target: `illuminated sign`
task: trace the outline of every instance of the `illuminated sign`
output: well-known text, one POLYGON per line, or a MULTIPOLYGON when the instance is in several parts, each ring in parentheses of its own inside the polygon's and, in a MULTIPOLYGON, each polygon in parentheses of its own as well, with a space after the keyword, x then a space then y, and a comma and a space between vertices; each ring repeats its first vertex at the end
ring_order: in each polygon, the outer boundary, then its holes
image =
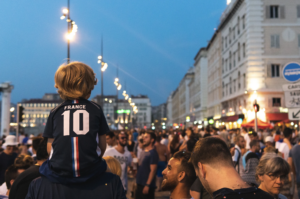
POLYGON ((207 122, 212 125, 213 123, 214 125, 214 120, 212 119, 211 119, 207 122))
POLYGON ((130 113, 132 111, 128 110, 120 109, 122 110, 117 110, 118 115, 119 114, 126 113, 130 113))

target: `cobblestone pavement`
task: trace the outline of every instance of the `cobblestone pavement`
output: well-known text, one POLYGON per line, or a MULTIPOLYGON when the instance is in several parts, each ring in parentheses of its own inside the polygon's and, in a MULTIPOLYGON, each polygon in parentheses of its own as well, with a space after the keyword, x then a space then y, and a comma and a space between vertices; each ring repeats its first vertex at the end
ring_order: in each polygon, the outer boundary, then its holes
MULTIPOLYGON (((131 197, 131 193, 133 186, 133 185, 135 182, 135 178, 129 178, 128 181, 128 185, 127 198, 130 199, 134 199, 131 197)), ((166 192, 160 191, 162 192, 155 192, 155 199, 169 199, 170 193, 171 192, 166 192)))

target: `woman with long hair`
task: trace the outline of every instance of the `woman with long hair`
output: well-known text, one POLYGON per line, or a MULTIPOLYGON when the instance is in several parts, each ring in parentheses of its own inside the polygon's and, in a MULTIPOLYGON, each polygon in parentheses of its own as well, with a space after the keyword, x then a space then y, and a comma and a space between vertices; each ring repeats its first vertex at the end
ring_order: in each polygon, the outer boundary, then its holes
POLYGON ((180 141, 179 134, 175 134, 173 137, 173 138, 170 144, 170 152, 172 157, 173 155, 174 154, 178 151, 179 151, 181 145, 180 141))

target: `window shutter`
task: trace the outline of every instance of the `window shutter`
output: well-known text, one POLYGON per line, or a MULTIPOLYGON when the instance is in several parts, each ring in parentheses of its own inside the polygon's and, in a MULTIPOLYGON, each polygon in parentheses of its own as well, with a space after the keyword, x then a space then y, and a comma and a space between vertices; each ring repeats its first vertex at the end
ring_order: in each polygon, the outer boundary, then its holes
POLYGON ((270 17, 270 6, 266 6, 265 12, 266 14, 266 19, 269 19, 270 17))
POLYGON ((266 68, 267 66, 267 77, 272 77, 272 69, 271 65, 267 65, 266 68))
POLYGON ((297 17, 300 18, 300 5, 297 5, 297 17))
POLYGON ((271 35, 271 47, 275 47, 275 35, 271 35))
POLYGON ((282 77, 283 77, 283 67, 285 66, 281 65, 279 67, 279 76, 282 77))
POLYGON ((280 18, 283 19, 285 18, 285 6, 280 6, 280 18))
POLYGON ((280 35, 276 35, 276 47, 279 48, 280 48, 280 35))
POLYGON ((298 46, 300 49, 300 33, 298 36, 298 46))

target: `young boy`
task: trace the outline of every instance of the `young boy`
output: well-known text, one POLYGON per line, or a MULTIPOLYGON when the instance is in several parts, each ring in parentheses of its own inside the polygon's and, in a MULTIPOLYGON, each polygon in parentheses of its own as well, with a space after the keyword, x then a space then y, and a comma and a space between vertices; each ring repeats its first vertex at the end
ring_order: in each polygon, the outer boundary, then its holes
POLYGON ((50 154, 49 158, 40 168, 40 173, 48 178, 51 182, 64 184, 85 182, 98 174, 106 171, 106 164, 102 157, 106 148, 106 138, 105 134, 109 132, 109 129, 101 107, 97 104, 88 100, 94 87, 97 82, 93 70, 88 66, 79 62, 74 62, 60 66, 56 72, 55 77, 55 85, 61 98, 65 101, 50 112, 43 136, 48 138, 47 150, 50 154), (101 154, 97 153, 97 148, 100 148, 101 154))

